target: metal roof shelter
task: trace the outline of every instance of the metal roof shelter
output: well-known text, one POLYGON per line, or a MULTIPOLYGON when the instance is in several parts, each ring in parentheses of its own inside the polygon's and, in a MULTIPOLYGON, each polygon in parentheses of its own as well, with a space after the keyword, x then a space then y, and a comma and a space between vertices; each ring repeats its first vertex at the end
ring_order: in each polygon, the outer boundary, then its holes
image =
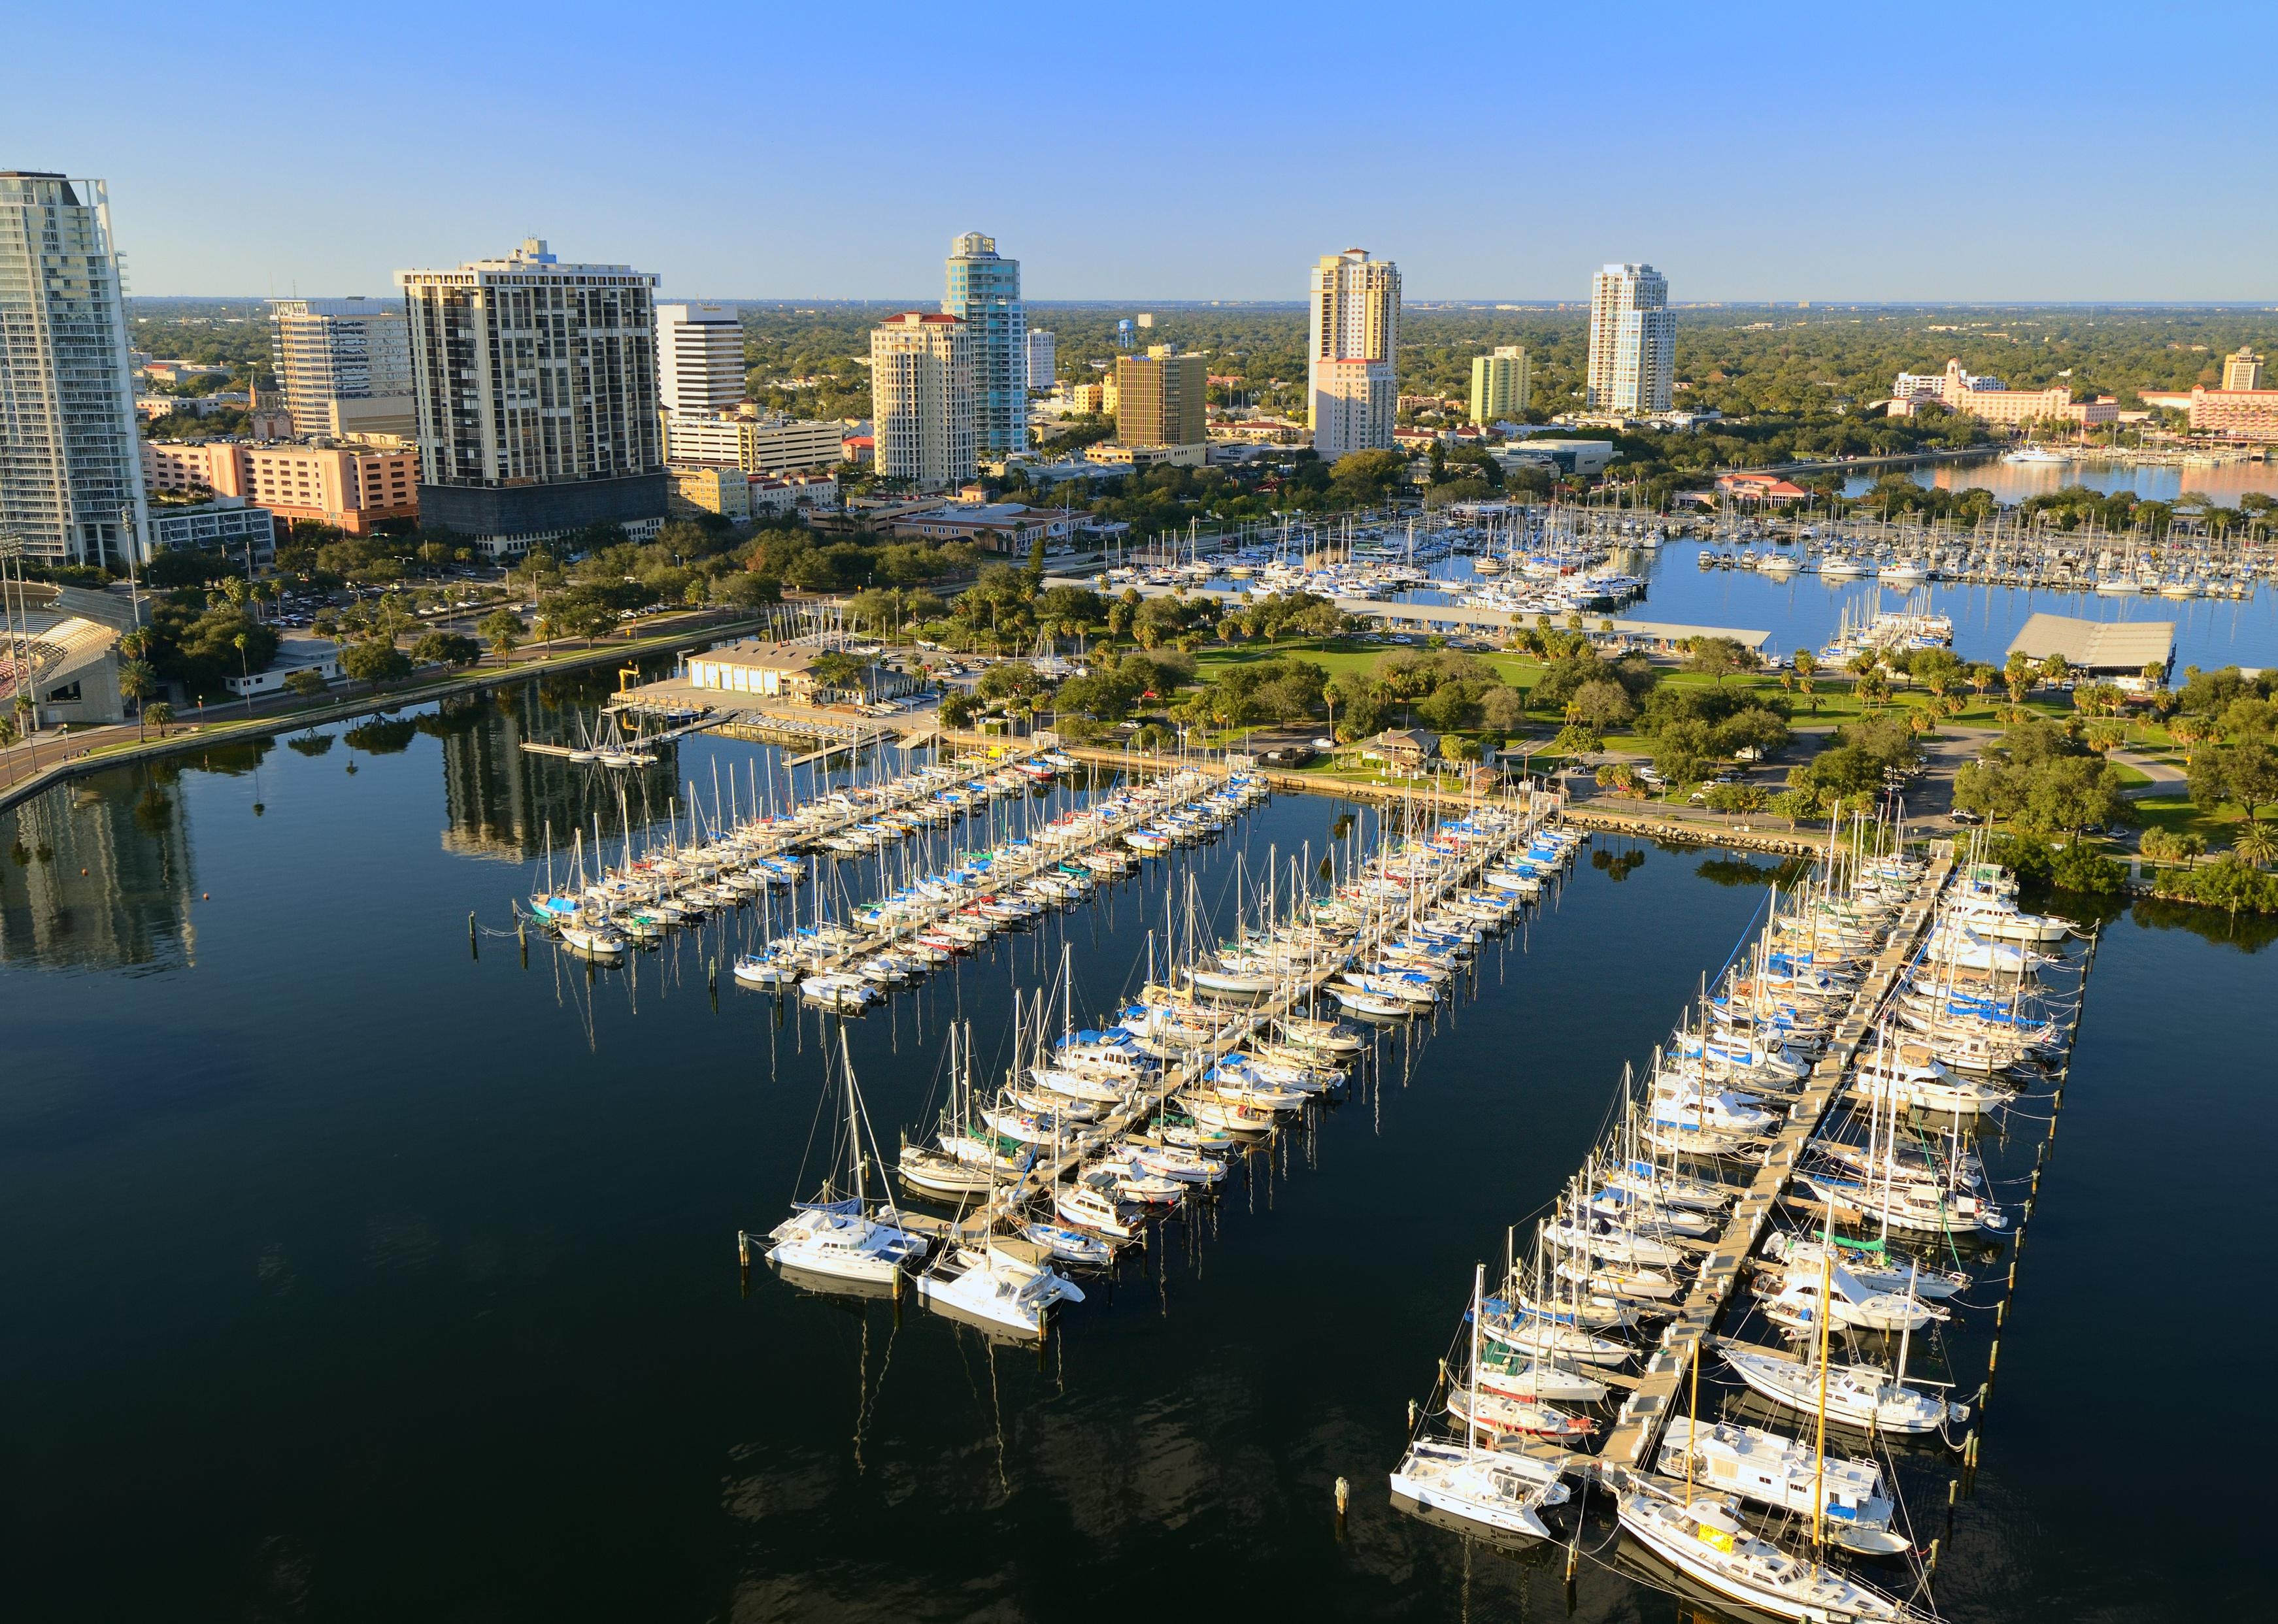
POLYGON ((2175 622, 2170 621, 2099 621, 2037 612, 2030 616, 2007 650, 2039 662, 2059 654, 2075 669, 2092 675, 2139 675, 2148 665, 2167 666, 2172 655, 2175 622))

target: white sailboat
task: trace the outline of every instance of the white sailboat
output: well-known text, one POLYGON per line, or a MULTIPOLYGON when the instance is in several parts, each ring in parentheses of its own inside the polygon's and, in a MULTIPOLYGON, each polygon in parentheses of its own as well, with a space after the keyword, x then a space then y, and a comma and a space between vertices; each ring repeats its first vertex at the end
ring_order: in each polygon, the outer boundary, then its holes
POLYGON ((1777 1617, 1809 1624, 1869 1624, 1910 1620, 1918 1616, 1900 1603, 1822 1565, 1792 1556, 1747 1530, 1724 1498, 1681 1498, 1653 1481, 1632 1475, 1619 1492, 1619 1520, 1624 1530, 1684 1574, 1719 1593, 1777 1617))
MULTIPOLYGON (((1539 1516, 1542 1508, 1564 1503, 1569 1495, 1557 1466, 1517 1453, 1479 1449, 1473 1427, 1466 1426, 1460 1444, 1418 1438, 1412 1440, 1389 1480, 1394 1504, 1410 1509, 1424 1507, 1510 1534, 1548 1540, 1550 1531, 1539 1516)), ((1476 1268, 1470 1338, 1473 1371, 1479 1369, 1484 1269, 1476 1268)))
POLYGON ((923 1260, 930 1242, 899 1227, 899 1215, 888 1208, 870 1208, 866 1186, 866 1168, 871 1159, 850 1050, 841 1028, 841 1062, 846 1086, 845 1147, 849 1162, 850 1196, 838 1196, 835 1178, 827 1178, 816 1201, 795 1203, 792 1215, 769 1233, 776 1244, 767 1254, 768 1260, 784 1269, 827 1277, 874 1283, 891 1282, 902 1268, 923 1260))

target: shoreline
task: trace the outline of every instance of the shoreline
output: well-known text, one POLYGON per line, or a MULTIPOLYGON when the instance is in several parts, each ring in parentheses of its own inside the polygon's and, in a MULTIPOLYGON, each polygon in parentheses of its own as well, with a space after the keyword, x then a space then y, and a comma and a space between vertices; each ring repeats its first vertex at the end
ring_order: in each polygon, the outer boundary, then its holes
POLYGON ((317 726, 478 692, 518 682, 630 659, 638 660, 745 633, 767 623, 763 619, 740 619, 696 629, 684 629, 624 644, 607 644, 485 671, 478 667, 443 680, 353 696, 305 709, 207 724, 176 722, 168 736, 104 746, 91 754, 65 758, 0 789, 0 812, 73 779, 118 766, 317 726))

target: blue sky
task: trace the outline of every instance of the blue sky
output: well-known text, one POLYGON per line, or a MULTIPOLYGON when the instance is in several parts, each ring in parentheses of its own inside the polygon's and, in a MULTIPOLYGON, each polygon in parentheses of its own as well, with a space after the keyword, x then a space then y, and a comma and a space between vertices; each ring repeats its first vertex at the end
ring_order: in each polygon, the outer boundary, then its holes
POLYGON ((1675 299, 2278 300, 2268 87, 2278 5, 1948 4, 1439 6, 1242 4, 721 6, 429 6, 414 1, 370 8, 133 5, 103 19, 54 4, 18 11, 0 115, 0 164, 106 178, 134 292, 146 294, 380 294, 397 267, 455 264, 543 234, 563 256, 636 263, 679 294, 753 297, 937 297, 942 255, 959 230, 992 231, 1036 299, 1298 298, 1312 257, 1355 243, 1401 263, 1409 298, 1583 298, 1596 263, 1644 258, 1668 272, 1675 299))

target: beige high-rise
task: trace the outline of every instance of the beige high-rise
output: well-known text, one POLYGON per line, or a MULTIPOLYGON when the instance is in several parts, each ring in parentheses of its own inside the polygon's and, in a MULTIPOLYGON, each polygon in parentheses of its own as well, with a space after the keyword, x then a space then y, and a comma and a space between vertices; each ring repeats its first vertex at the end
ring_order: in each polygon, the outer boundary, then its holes
POLYGON ((906 481, 920 488, 936 488, 969 480, 976 472, 972 347, 967 325, 955 316, 913 311, 891 317, 871 332, 871 346, 875 463, 879 477, 906 481))
POLYGON ((1648 414, 1670 410, 1673 385, 1674 315, 1667 307, 1668 289, 1665 277, 1646 263, 1605 264, 1594 277, 1587 377, 1587 403, 1594 408, 1617 412, 1648 414))
POLYGON ((398 303, 360 297, 270 300, 272 364, 296 436, 340 438, 365 433, 411 438, 416 430, 408 319, 398 303))
POLYGON ((1370 260, 1365 249, 1353 248, 1321 258, 1311 272, 1308 370, 1308 418, 1317 454, 1327 461, 1357 450, 1391 448, 1396 412, 1396 365, 1401 287, 1396 264, 1370 260))
POLYGON ((2225 357, 2222 387, 2225 392, 2258 391, 2264 388, 2264 359, 2249 347, 2243 347, 2237 353, 2225 357))

